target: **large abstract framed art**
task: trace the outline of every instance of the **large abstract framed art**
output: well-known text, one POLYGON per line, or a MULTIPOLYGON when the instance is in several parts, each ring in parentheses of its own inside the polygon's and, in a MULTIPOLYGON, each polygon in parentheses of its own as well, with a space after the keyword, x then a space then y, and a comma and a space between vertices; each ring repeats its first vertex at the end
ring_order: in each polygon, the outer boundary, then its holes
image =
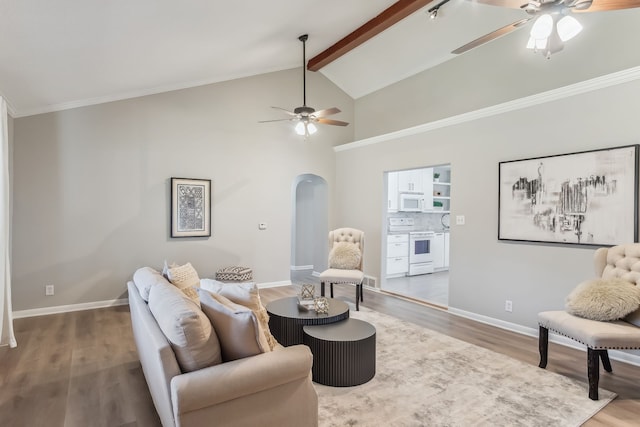
POLYGON ((499 162, 499 205, 498 240, 505 240, 607 246, 638 241, 638 166, 639 144, 597 150, 503 162, 499 162))
POLYGON ((171 237, 207 237, 211 235, 211 180, 201 179, 175 178, 171 177, 171 237))

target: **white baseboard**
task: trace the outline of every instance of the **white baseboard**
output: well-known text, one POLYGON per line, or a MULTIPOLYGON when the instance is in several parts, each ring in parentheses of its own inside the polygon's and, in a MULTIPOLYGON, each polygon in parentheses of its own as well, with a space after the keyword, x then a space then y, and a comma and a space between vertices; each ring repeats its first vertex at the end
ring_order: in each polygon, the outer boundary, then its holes
POLYGON ((14 319, 39 316, 62 313, 86 310, 124 305, 128 304, 128 298, 123 299, 109 300, 67 305, 55 306, 24 310, 14 311, 13 316, 14 319))
POLYGON ((290 280, 283 280, 285 281, 266 282, 262 283, 258 283, 257 286, 259 289, 270 288, 286 286, 288 286, 292 284, 290 280))
POLYGON ((302 265, 300 266, 290 266, 290 269, 293 271, 312 270, 315 267, 312 265, 302 265))
POLYGON ((313 271, 312 274, 313 277, 319 277, 321 273, 322 272, 313 271))
MULTIPOLYGON (((449 306, 448 312, 455 315, 517 333, 537 338, 539 333, 538 329, 532 328, 474 313, 450 307, 449 306)), ((550 332, 549 333, 549 341, 558 344, 585 352, 587 347, 569 338, 550 332)), ((640 366, 640 356, 617 350, 609 350, 609 358, 628 363, 636 366, 640 366)))

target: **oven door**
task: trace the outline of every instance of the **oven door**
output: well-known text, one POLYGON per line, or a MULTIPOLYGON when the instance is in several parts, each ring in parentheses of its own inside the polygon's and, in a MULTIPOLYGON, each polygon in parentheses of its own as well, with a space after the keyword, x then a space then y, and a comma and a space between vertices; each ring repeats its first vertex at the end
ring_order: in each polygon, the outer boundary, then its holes
POLYGON ((410 236, 410 253, 409 260, 410 264, 433 262, 432 245, 432 239, 435 237, 433 233, 419 233, 410 236))

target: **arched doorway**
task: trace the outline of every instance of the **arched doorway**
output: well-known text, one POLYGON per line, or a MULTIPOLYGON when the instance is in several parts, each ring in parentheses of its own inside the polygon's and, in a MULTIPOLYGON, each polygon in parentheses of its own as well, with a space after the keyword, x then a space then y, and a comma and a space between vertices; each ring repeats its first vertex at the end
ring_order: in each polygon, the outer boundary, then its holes
POLYGON ((311 174, 298 175, 294 180, 292 188, 292 206, 291 259, 291 279, 292 283, 303 281, 312 276, 316 276, 327 268, 328 204, 328 190, 326 180, 319 176, 311 174))

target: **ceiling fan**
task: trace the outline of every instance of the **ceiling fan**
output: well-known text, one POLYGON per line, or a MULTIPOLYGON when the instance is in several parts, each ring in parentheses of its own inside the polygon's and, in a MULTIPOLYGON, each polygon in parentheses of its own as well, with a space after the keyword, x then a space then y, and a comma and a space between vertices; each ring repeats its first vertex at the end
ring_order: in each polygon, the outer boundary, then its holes
POLYGON ((521 9, 531 16, 510 24, 478 38, 452 51, 453 54, 460 54, 507 34, 523 26, 531 20, 535 19, 531 31, 527 47, 541 53, 548 58, 554 53, 563 49, 564 43, 578 34, 583 28, 575 18, 569 15, 574 12, 593 12, 626 9, 640 7, 640 0, 551 0, 547 1, 527 0, 470 0, 476 2, 494 6, 521 9))
POLYGON ((349 123, 342 121, 324 118, 327 116, 339 113, 341 110, 335 107, 330 108, 317 111, 313 108, 306 105, 306 42, 309 36, 305 34, 297 37, 303 44, 303 105, 294 109, 293 112, 280 107, 270 107, 275 109, 282 110, 290 116, 289 118, 281 119, 260 121, 260 123, 283 121, 292 121, 297 122, 295 128, 296 134, 307 137, 317 131, 316 123, 340 126, 347 126, 349 123))

